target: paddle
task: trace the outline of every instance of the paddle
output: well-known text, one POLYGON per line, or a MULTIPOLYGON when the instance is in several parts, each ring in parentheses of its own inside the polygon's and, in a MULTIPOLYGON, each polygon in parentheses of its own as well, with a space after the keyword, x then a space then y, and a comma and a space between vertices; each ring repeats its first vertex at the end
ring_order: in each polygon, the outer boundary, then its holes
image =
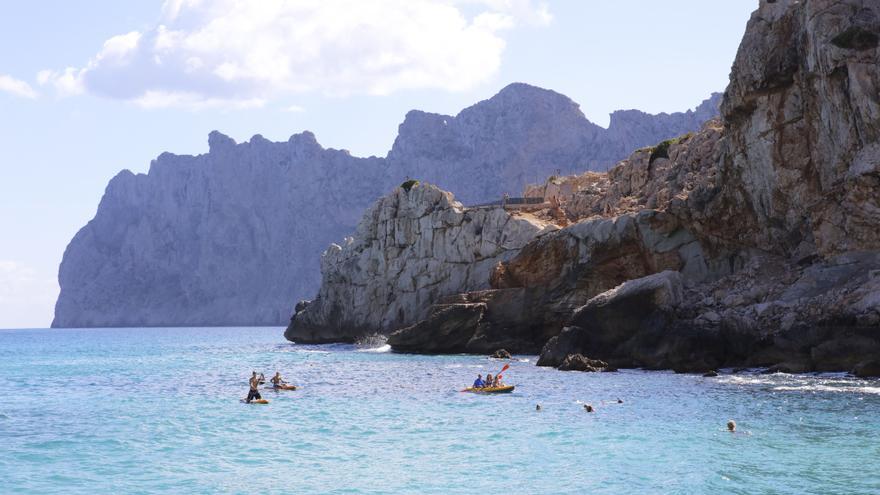
MULTIPOLYGON (((505 371, 510 368, 510 364, 508 363, 509 364, 505 364, 502 368, 496 375, 497 376, 504 372, 505 371)), ((464 389, 459 392, 467 392, 468 390, 469 389, 464 389)))

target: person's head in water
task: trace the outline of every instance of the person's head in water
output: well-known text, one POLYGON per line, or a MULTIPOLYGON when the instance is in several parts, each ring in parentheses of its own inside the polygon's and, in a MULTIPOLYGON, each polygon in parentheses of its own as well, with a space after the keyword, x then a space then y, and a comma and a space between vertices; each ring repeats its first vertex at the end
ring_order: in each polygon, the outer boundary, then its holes
POLYGON ((594 409, 592 405, 588 404, 584 404, 584 406, 583 406, 585 411, 590 413, 594 412, 594 409))
POLYGON ((618 404, 622 404, 623 402, 622 400, 618 398, 617 401, 618 404))
POLYGON ((727 423, 727 427, 728 431, 733 432, 735 432, 736 428, 736 424, 734 420, 729 420, 727 423))
POLYGON ((535 410, 537 411, 541 411, 542 408, 540 404, 536 404, 536 406, 535 410))

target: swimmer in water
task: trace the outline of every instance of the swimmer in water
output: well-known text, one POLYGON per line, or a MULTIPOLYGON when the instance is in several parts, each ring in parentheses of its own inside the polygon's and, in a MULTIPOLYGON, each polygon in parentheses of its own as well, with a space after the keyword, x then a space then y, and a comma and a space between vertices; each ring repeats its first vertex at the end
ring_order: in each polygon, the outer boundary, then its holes
POLYGON ((594 412, 594 409, 592 405, 590 404, 584 404, 584 406, 583 407, 586 412, 590 413, 594 412))
POLYGON ((736 422, 732 419, 727 422, 727 427, 728 431, 732 433, 736 432, 736 422))
POLYGON ((542 408, 540 404, 538 404, 537 403, 535 411, 536 410, 537 411, 541 411, 542 408))

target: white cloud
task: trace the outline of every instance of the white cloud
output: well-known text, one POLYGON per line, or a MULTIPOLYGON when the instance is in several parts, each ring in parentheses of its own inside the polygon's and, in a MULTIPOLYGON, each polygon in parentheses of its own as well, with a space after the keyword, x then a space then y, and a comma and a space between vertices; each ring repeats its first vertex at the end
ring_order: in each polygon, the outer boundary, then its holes
POLYGON ((405 89, 435 88, 453 91, 467 89, 488 80, 499 68, 505 44, 503 33, 519 25, 546 26, 551 18, 546 6, 529 0, 165 0, 160 22, 155 28, 112 37, 105 42, 101 50, 83 67, 41 72, 37 77, 41 84, 54 86, 61 95, 86 93, 132 101, 146 108, 177 106, 192 108, 218 107, 243 108, 263 105, 269 100, 287 93, 319 92, 326 95, 371 94, 382 95, 405 89))
POLYGON ((80 77, 83 71, 72 67, 69 67, 61 71, 46 70, 40 71, 37 75, 37 81, 41 86, 52 85, 60 96, 69 96, 83 94, 85 90, 83 83, 80 77))
POLYGON ((148 109, 155 109, 175 107, 193 110, 199 110, 211 108, 242 109, 263 107, 267 101, 261 98, 235 99, 214 98, 191 92, 169 92, 148 90, 140 96, 131 100, 138 106, 148 109))
POLYGON ((0 74, 0 91, 9 93, 16 96, 32 99, 38 98, 38 94, 27 82, 19 80, 7 75, 0 74))
POLYGON ((306 111, 304 107, 297 105, 294 105, 296 104, 285 107, 283 110, 287 112, 294 113, 302 113, 306 111))

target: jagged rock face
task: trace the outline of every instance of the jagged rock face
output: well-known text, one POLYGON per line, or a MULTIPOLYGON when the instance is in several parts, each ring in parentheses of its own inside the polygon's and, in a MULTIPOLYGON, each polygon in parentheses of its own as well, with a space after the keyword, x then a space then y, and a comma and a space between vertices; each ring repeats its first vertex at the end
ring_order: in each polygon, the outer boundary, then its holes
POLYGON ((658 136, 666 134, 665 129, 675 129, 679 131, 662 139, 672 138, 696 130, 692 125, 694 121, 702 123, 714 118, 719 114, 716 110, 720 105, 722 97, 721 93, 715 93, 693 110, 685 113, 661 114, 652 116, 636 110, 623 110, 612 113, 608 132, 612 137, 611 141, 617 144, 617 148, 607 157, 620 156, 625 156, 638 148, 657 143, 660 139, 654 139, 658 136))
POLYGON ((465 109, 455 117, 415 111, 408 113, 388 158, 391 162, 407 164, 411 177, 417 177, 454 192, 458 198, 467 204, 498 198, 505 193, 516 195, 527 184, 560 170, 566 173, 585 170, 603 170, 624 157, 634 149, 667 138, 698 129, 701 124, 717 115, 721 95, 715 94, 693 110, 679 113, 651 115, 635 110, 615 112, 607 130, 588 121, 575 103, 564 95, 523 84, 511 84, 491 99, 465 109))
POLYGON ((703 361, 708 359, 709 364, 700 364, 698 370, 716 367, 719 360, 714 356, 722 351, 717 339, 680 328, 670 329, 675 309, 681 305, 683 298, 683 286, 680 273, 672 271, 664 271, 646 277, 630 280, 593 298, 573 313, 569 326, 560 335, 549 340, 538 361, 539 366, 565 366, 563 356, 589 351, 591 356, 610 362, 615 367, 679 368, 692 367, 695 360, 703 361))
MULTIPOLYGON (((146 176, 123 171, 109 183, 95 218, 79 231, 66 250, 59 272, 60 293, 52 326, 285 325, 296 300, 311 299, 320 288, 319 254, 331 243, 353 233, 361 213, 377 199, 411 176, 454 190, 468 204, 496 200, 505 192, 516 193, 526 182, 561 169, 605 168, 630 151, 613 128, 607 131, 588 122, 573 101, 557 93, 522 84, 512 84, 493 97, 451 116, 411 112, 399 129, 399 136, 387 158, 356 158, 343 151, 322 148, 310 132, 294 135, 288 142, 274 143, 257 136, 240 145, 216 131, 209 137, 210 153, 193 157, 162 154, 152 164, 146 176)), ((717 110, 717 100, 707 100, 697 111, 660 116, 636 115, 646 132, 625 138, 635 147, 697 128, 703 117, 717 110)))
POLYGON ((406 352, 456 352, 487 353, 501 346, 519 353, 536 352, 567 323, 574 311, 593 297, 629 280, 668 270, 692 285, 712 277, 712 272, 728 269, 725 264, 708 259, 696 239, 680 226, 676 217, 660 212, 645 210, 637 214, 630 214, 610 219, 598 218, 546 233, 529 242, 518 254, 496 266, 490 278, 493 290, 474 292, 438 300, 425 320, 391 334, 387 342, 396 350, 406 352))
POLYGON ((383 333, 412 324, 426 317, 433 302, 446 295, 487 288, 490 272, 496 264, 515 255, 524 244, 551 227, 541 221, 512 215, 501 208, 466 209, 448 193, 428 184, 417 184, 408 189, 401 187, 378 201, 365 214, 352 238, 348 238, 342 246, 332 244, 321 258, 322 284, 317 298, 294 316, 285 336, 295 342, 322 342, 351 340, 372 333, 383 333))
POLYGON ((703 243, 721 249, 754 248, 804 260, 814 255, 829 256, 852 250, 878 249, 880 241, 880 155, 880 49, 875 42, 880 38, 880 5, 869 0, 763 2, 751 18, 733 67, 722 107, 723 121, 708 123, 700 132, 673 141, 659 153, 659 146, 638 151, 607 173, 559 178, 526 192, 536 196, 559 190, 572 221, 599 215, 611 216, 646 208, 664 210, 682 219, 703 243))
POLYGON ((537 353, 549 335, 543 334, 538 302, 542 300, 537 292, 520 288, 477 291, 442 298, 430 308, 428 316, 414 325, 402 328, 390 334, 386 342, 399 352, 428 353, 467 353, 488 354, 499 348, 514 349, 516 353, 537 353))
POLYGON ((277 325, 289 318, 292 294, 309 294, 319 282, 318 270, 303 270, 302 253, 317 253, 333 240, 348 234, 358 218, 347 204, 369 205, 365 199, 380 194, 375 175, 382 172, 378 159, 356 159, 344 152, 322 149, 309 133, 294 136, 288 143, 273 143, 258 137, 239 145, 219 133, 211 133, 210 153, 196 157, 164 154, 152 163, 149 175, 136 175, 124 170, 109 183, 94 220, 79 231, 67 249, 59 273, 61 288, 53 326, 277 325), (346 177, 348 192, 339 188, 339 177, 346 177), (303 218, 303 209, 309 204, 307 222, 303 218))
POLYGON ((666 272, 628 281, 616 288, 595 297, 574 312, 566 327, 543 347, 538 366, 559 366, 568 354, 581 353, 600 358, 620 367, 670 368, 685 372, 699 372, 733 366, 767 367, 774 372, 845 371, 863 372, 880 351, 880 253, 849 253, 806 267, 792 266, 771 255, 755 258, 741 271, 711 283, 689 288, 683 286, 666 272))
MULTIPOLYGON (((855 370, 866 375, 880 350, 880 135, 880 65, 878 61, 880 2, 863 0, 763 1, 750 21, 731 74, 719 122, 709 122, 700 132, 638 151, 605 174, 595 173, 556 178, 526 191, 529 196, 550 196, 571 225, 533 241, 492 273, 493 288, 527 294, 520 307, 530 309, 522 326, 543 334, 556 333, 541 361, 556 366, 571 353, 611 360, 612 364, 702 371, 719 366, 768 366, 778 371, 855 370), (663 269, 680 273, 685 296, 672 308, 655 303, 649 282, 663 269), (629 284, 647 289, 625 297, 629 284), (622 282, 618 289, 599 294, 622 282)), ((558 211, 536 212, 539 217, 556 219, 558 211)))
POLYGON ((876 0, 814 0, 804 1, 782 0, 775 2, 763 2, 751 18, 733 67, 722 110, 727 126, 728 158, 732 174, 748 193, 747 201, 762 227, 757 240, 764 249, 805 256, 812 254, 831 255, 846 251, 877 248, 880 244, 880 109, 880 5, 876 0))
POLYGON ((652 210, 643 210, 636 214, 628 214, 612 218, 597 218, 580 222, 532 241, 515 257, 497 267, 493 274, 492 281, 495 288, 526 287, 543 287, 559 294, 552 298, 557 305, 567 300, 575 301, 573 308, 582 304, 589 298, 629 280, 665 270, 681 271, 687 284, 693 285, 718 276, 729 268, 707 256, 698 240, 672 215, 652 210))

